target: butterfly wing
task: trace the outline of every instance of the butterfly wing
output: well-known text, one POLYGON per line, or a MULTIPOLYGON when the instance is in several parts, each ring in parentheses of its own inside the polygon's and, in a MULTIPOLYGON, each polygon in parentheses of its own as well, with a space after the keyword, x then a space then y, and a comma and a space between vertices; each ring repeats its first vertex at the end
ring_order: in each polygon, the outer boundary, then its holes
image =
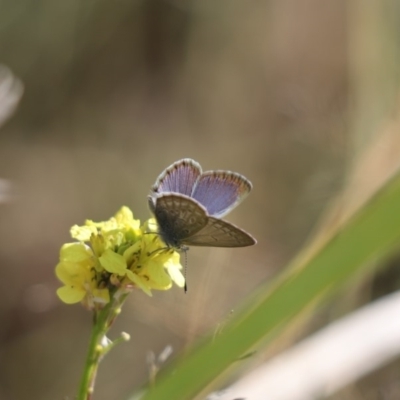
POLYGON ((208 217, 207 224, 200 230, 196 233, 181 240, 182 244, 190 246, 222 247, 243 247, 256 244, 256 240, 251 235, 232 224, 216 218, 208 217))
POLYGON ((177 161, 164 170, 157 179, 152 188, 152 192, 155 194, 159 194, 167 192, 178 193, 188 196, 190 196, 197 180, 200 176, 202 172, 200 164, 191 159, 188 158, 177 161))
POLYGON ((192 197, 205 207, 209 215, 216 217, 221 217, 227 214, 241 202, 248 194, 252 188, 251 182, 241 175, 230 171, 207 171, 200 176, 195 186, 191 197, 192 197))
POLYGON ((205 208, 194 200, 187 196, 174 193, 166 193, 158 196, 155 205, 154 213, 159 229, 159 233, 164 242, 169 246, 178 248, 182 246, 184 240, 192 236, 202 229, 207 225, 208 218, 205 208))

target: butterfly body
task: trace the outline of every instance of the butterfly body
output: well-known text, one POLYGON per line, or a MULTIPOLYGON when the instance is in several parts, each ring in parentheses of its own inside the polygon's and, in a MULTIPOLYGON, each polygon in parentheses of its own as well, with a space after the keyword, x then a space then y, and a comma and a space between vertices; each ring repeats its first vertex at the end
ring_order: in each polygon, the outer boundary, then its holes
POLYGON ((168 247, 181 248, 188 246, 241 247, 256 244, 255 240, 251 235, 232 224, 219 218, 226 214, 239 204, 252 188, 251 183, 241 175, 228 171, 208 171, 203 174, 199 164, 192 159, 183 159, 173 164, 162 173, 153 186, 149 199, 149 207, 156 219, 161 237, 168 247))

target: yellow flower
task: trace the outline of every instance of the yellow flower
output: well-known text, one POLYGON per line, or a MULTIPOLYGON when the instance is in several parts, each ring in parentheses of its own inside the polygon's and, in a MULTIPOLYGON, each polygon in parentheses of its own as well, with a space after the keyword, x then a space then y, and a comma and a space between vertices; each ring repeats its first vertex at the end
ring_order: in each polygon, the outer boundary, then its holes
POLYGON ((127 276, 147 293, 150 294, 150 289, 165 290, 171 288, 173 280, 178 287, 184 287, 184 278, 181 272, 180 257, 179 253, 165 246, 156 233, 153 233, 156 227, 155 219, 150 219, 143 225, 142 230, 148 234, 143 235, 140 252, 135 252, 136 256, 131 261, 130 267, 135 277, 127 276))
POLYGON ((66 244, 61 248, 60 261, 56 268, 56 275, 64 285, 56 291, 62 301, 69 304, 81 302, 89 308, 101 308, 113 297, 117 298, 121 294, 129 292, 136 287, 141 289, 150 296, 152 289, 165 290, 170 289, 174 281, 179 287, 184 287, 184 278, 181 272, 181 267, 178 253, 166 247, 155 232, 156 228, 155 219, 150 219, 142 227, 139 220, 134 219, 131 210, 123 206, 115 215, 107 221, 101 222, 85 221, 85 225, 81 226, 74 225, 71 229, 71 236, 80 242, 66 244))
POLYGON ((65 286, 58 289, 57 293, 61 300, 68 304, 76 303, 81 301, 91 308, 95 303, 105 304, 109 302, 109 295, 108 290, 98 288, 95 284, 93 277, 92 269, 94 260, 92 251, 89 247, 82 243, 69 243, 62 246, 60 254, 60 261, 56 267, 56 275, 65 286))

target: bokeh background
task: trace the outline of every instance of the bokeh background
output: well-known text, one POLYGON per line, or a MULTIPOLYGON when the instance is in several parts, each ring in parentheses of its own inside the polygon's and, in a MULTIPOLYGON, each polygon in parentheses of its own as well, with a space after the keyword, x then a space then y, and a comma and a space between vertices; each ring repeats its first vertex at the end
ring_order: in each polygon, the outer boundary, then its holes
MULTIPOLYGON (((61 244, 70 241, 69 228, 87 219, 106 220, 125 204, 143 221, 149 217, 146 196, 159 173, 172 162, 187 156, 199 161, 204 169, 227 169, 242 173, 253 182, 253 193, 227 219, 248 230, 259 240, 257 246, 243 249, 189 249, 186 296, 181 289, 155 293, 151 299, 139 291, 132 294, 110 336, 125 331, 131 333, 131 341, 116 348, 101 365, 95 397, 99 400, 123 398, 148 380, 148 352, 158 353, 171 344, 176 355, 206 333, 216 329, 254 288, 277 275, 306 241, 318 221, 318 217, 345 184, 347 167, 390 109, 395 91, 395 60, 385 58, 395 40, 395 21, 396 2, 328 1, 309 0, 229 1, 190 0, 44 1, 19 0, 0 2, 0 62, 9 67, 24 84, 24 93, 16 113, 0 130, 0 176, 4 194, 0 206, 0 399, 74 399, 90 333, 91 315, 80 306, 64 306, 54 294, 59 284, 54 275, 61 244)), ((374 278, 370 278, 316 316, 310 328, 323 325, 331 316, 370 300, 374 278), (369 287, 367 297, 362 288, 369 287)), ((340 394, 342 399, 375 399, 386 385, 395 385, 394 368, 340 394)), ((393 259, 390 278, 379 280, 382 294, 394 289, 398 262, 393 259)))

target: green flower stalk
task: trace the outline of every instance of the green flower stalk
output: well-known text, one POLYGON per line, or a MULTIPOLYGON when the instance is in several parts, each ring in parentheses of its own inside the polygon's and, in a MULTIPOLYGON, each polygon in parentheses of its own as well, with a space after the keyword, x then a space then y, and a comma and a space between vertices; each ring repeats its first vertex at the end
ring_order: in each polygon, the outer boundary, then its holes
POLYGON ((130 339, 126 333, 113 342, 107 340, 106 335, 130 292, 139 289, 151 297, 153 290, 169 290, 173 282, 180 287, 184 286, 185 281, 181 272, 180 255, 173 249, 166 247, 157 234, 157 226, 154 219, 150 219, 141 226, 139 220, 133 218, 133 212, 127 207, 123 207, 108 221, 100 222, 86 221, 83 226, 74 225, 71 229, 71 236, 76 242, 63 244, 60 253, 60 261, 57 265, 55 271, 58 278, 64 285, 57 290, 58 297, 66 304, 81 303, 94 313, 92 333, 85 367, 77 400, 87 400, 92 398, 95 378, 99 363, 104 355, 119 342, 130 339))

